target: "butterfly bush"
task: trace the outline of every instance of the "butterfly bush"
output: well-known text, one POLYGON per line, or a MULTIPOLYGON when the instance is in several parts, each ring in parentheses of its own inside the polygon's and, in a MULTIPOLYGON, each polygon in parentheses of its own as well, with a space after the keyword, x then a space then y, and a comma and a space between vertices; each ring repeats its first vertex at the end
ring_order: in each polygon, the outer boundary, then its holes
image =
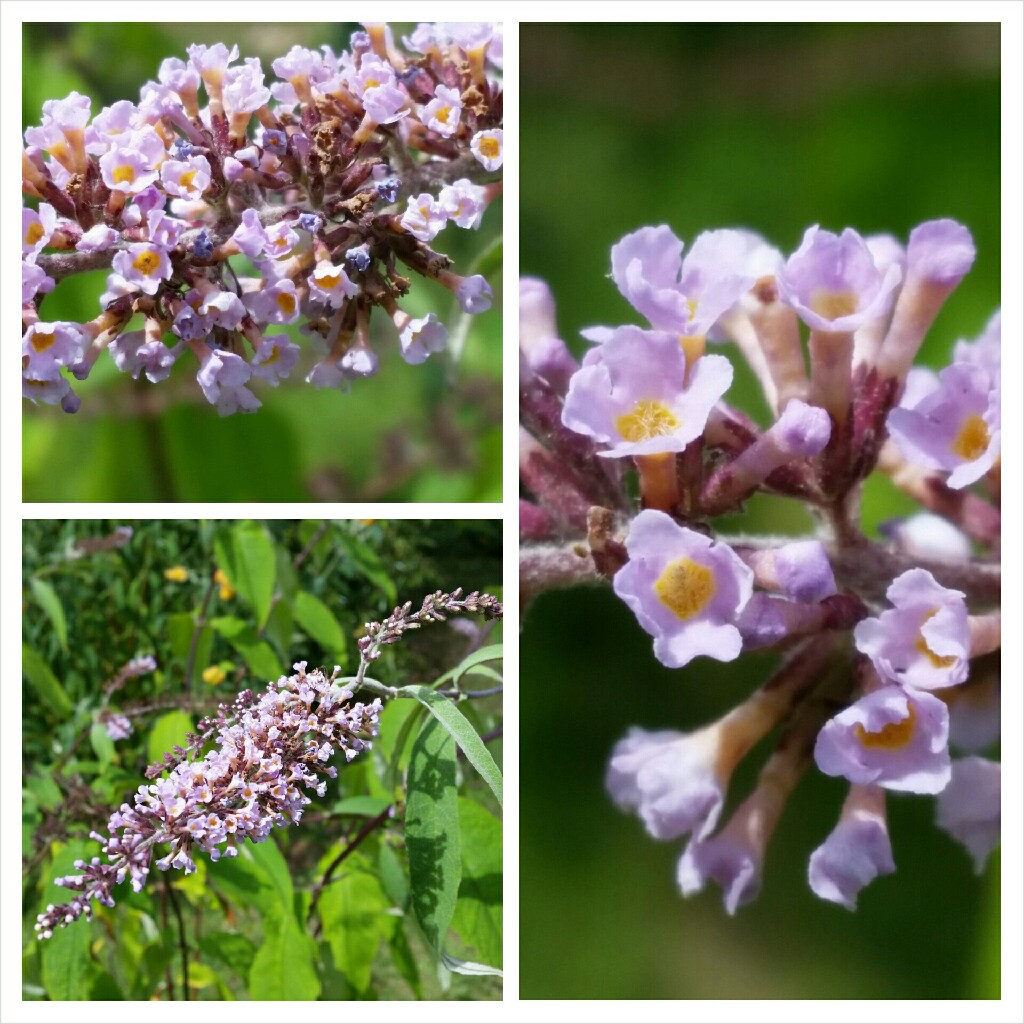
MULTIPOLYGON (((405 632, 456 614, 477 613, 493 619, 502 616, 502 605, 492 595, 476 592, 463 596, 460 590, 429 594, 415 612, 410 601, 394 610, 383 622, 368 622, 359 643, 360 664, 357 676, 340 680, 338 667, 329 675, 302 662, 293 665, 293 674, 269 683, 262 693, 243 690, 230 705, 220 704, 216 715, 202 719, 187 741, 146 770, 146 777, 157 781, 141 787, 107 819, 108 836, 90 832, 105 856, 73 862, 78 874, 55 878, 55 884, 75 893, 71 901, 46 907, 34 926, 39 940, 51 938, 55 929, 92 916, 92 902, 114 907, 113 887, 129 880, 135 893, 144 888, 153 862, 158 870, 182 869, 186 875, 196 870, 195 854, 202 850, 213 861, 237 856, 241 843, 263 843, 275 828, 299 824, 312 793, 321 798, 338 771, 329 761, 340 753, 346 764, 373 745, 383 701, 377 696, 369 703, 353 700, 356 692, 365 687, 393 697, 397 692, 365 678, 366 668, 380 657, 381 647, 399 641, 405 632), (152 862, 154 848, 167 847, 163 855, 152 862)), ((150 657, 129 663, 114 680, 119 683, 156 665, 150 657)))
POLYGON ((776 649, 781 663, 761 687, 716 721, 691 732, 631 728, 612 752, 605 783, 613 802, 638 816, 653 839, 688 840, 678 864, 677 885, 684 896, 718 883, 729 914, 758 894, 771 833, 800 777, 812 766, 850 786, 835 828, 809 856, 808 885, 817 896, 852 909, 863 886, 897 868, 886 825, 886 791, 936 796, 936 824, 964 845, 980 871, 999 838, 999 763, 982 756, 999 738, 1000 318, 997 311, 976 340, 957 342, 949 365, 937 372, 912 365, 940 309, 972 265, 976 250, 969 230, 944 218, 914 227, 907 240, 809 227, 796 251, 786 256, 752 231, 716 229, 697 236, 688 251, 668 226, 642 227, 611 247, 611 279, 644 323, 582 331, 590 346, 579 362, 558 335, 553 295, 541 280, 520 283, 521 584, 524 601, 546 588, 607 580, 652 639, 655 658, 674 669, 702 656, 726 663, 753 649, 776 649), (746 500, 759 493, 781 496, 811 511, 815 534, 798 540, 720 532, 718 518, 743 512, 746 500), (878 538, 867 535, 859 517, 864 480, 877 471, 921 505, 920 512, 881 524, 878 538), (772 732, 777 740, 752 789, 719 828, 733 770, 751 749, 772 732), (736 358, 745 360, 762 389, 772 420, 765 427, 726 400, 736 358))
POLYGON ((500 25, 482 23, 421 24, 399 44, 384 23, 366 23, 343 53, 294 46, 267 68, 223 44, 189 46, 186 60, 168 56, 134 102, 124 99, 94 114, 91 99, 78 93, 44 103, 42 123, 25 131, 22 161, 23 192, 38 202, 22 211, 23 396, 74 412, 80 407, 71 382, 86 379, 105 348, 120 371, 158 384, 188 350, 195 359, 197 385, 221 415, 255 411, 261 404, 253 387, 276 386, 300 364, 300 348, 282 328, 299 323, 317 357, 304 376, 313 387, 337 387, 377 372, 379 360, 368 338, 371 313, 377 308, 393 322, 404 360, 416 365, 446 347, 447 330, 434 313, 415 318, 401 308, 413 272, 451 290, 463 312, 477 314, 491 307, 492 289, 482 275, 459 276, 433 239, 450 224, 474 230, 500 189, 503 152, 500 25), (97 315, 80 323, 47 317, 45 298, 64 277, 97 268, 110 268, 97 315))

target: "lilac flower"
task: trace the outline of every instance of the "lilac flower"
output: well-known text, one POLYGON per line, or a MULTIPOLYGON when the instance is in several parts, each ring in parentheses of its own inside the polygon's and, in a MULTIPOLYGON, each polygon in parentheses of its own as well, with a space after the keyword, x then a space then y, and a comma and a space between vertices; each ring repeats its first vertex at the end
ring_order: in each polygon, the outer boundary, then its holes
POLYGON ((558 335, 553 298, 546 283, 538 279, 519 278, 519 341, 521 357, 521 379, 525 380, 528 372, 542 378, 559 394, 565 394, 572 376, 580 366, 558 335))
POLYGON ((564 426, 611 446, 608 456, 646 455, 681 451, 703 432, 710 411, 732 382, 732 366, 723 356, 704 356, 694 364, 688 384, 684 384, 685 358, 676 336, 667 333, 646 331, 626 325, 614 331, 611 339, 594 351, 571 380, 562 415, 564 426))
POLYGON ((252 374, 265 380, 273 386, 277 386, 281 379, 286 378, 298 361, 300 352, 298 345, 294 344, 286 334, 262 336, 251 362, 252 374))
POLYGON ((887 425, 897 447, 912 462, 926 468, 950 471, 947 484, 954 489, 963 488, 981 478, 995 463, 1000 451, 1000 389, 997 381, 993 381, 986 369, 969 363, 955 363, 939 372, 940 387, 926 395, 912 408, 896 408, 889 414, 887 425))
POLYGON ((55 285, 54 280, 48 276, 42 268, 33 263, 22 261, 22 305, 26 304, 32 301, 37 294, 47 293, 53 289, 55 285))
POLYGON ((928 512, 920 512, 903 519, 888 520, 878 525, 879 532, 895 543, 901 551, 914 558, 954 562, 970 560, 972 552, 970 538, 946 519, 928 512))
POLYGON ((126 716, 113 712, 107 712, 99 717, 109 738, 115 741, 126 739, 132 734, 132 724, 126 716))
POLYGON ((42 372, 48 373, 58 366, 70 366, 81 358, 85 342, 78 325, 64 321, 48 322, 38 321, 28 328, 23 336, 22 342, 23 364, 33 375, 42 372))
POLYGON ((462 99, 459 90, 437 85, 434 97, 422 109, 420 119, 426 127, 445 137, 451 136, 458 131, 462 108, 462 99))
POLYGON ((415 197, 409 197, 408 206, 400 221, 402 227, 420 241, 429 242, 447 225, 448 214, 430 193, 422 193, 415 197))
POLYGON ((446 329, 433 313, 429 313, 423 318, 409 318, 400 331, 400 338, 402 357, 407 363, 416 364, 424 362, 430 354, 442 351, 446 348, 448 335, 446 329))
POLYGON ((616 746, 611 757, 606 778, 606 788, 618 807, 638 814, 649 832, 655 839, 674 839, 692 831, 698 835, 705 835, 713 829, 722 808, 729 772, 722 773, 719 756, 723 749, 720 726, 714 725, 690 734, 671 731, 650 733, 634 727, 616 746))
POLYGON ((676 524, 670 516, 650 508, 641 512, 633 521, 626 539, 629 562, 614 576, 613 587, 638 618, 641 626, 655 638, 655 656, 668 667, 681 667, 698 655, 706 655, 721 661, 733 660, 740 652, 742 640, 735 620, 750 598, 753 586, 753 573, 728 546, 676 524))
POLYGON ((75 247, 77 251, 89 253, 106 251, 118 240, 119 234, 105 224, 98 224, 83 233, 75 247))
POLYGON ((808 883, 813 892, 821 898, 855 910, 858 892, 879 875, 894 873, 895 868, 886 821, 884 789, 871 785, 852 785, 844 803, 839 822, 822 845, 811 854, 808 869, 808 883))
POLYGON ((945 704, 931 694, 890 685, 878 689, 857 701, 825 724, 817 738, 814 755, 818 768, 827 775, 844 777, 856 784, 874 784, 889 789, 928 794, 940 793, 950 781, 950 761, 948 751, 948 714, 945 704))
POLYGON ((950 724, 950 744, 960 750, 972 753, 981 753, 993 745, 999 738, 1001 730, 1001 701, 999 672, 995 671, 984 672, 976 670, 967 684, 958 686, 935 693, 948 705, 950 724))
POLYGON ((929 690, 955 685, 968 678, 970 639, 963 593, 942 587, 925 569, 911 569, 902 574, 888 588, 886 595, 895 607, 877 617, 862 620, 853 631, 856 648, 868 656, 883 680, 919 690, 929 690))
POLYGON ((211 169, 208 161, 203 155, 194 155, 185 160, 167 160, 160 166, 160 180, 165 191, 170 195, 196 200, 201 198, 211 184, 211 169))
POLYGON ((203 358, 197 379, 207 400, 217 408, 219 415, 224 416, 238 411, 253 412, 262 405, 246 386, 252 374, 252 369, 246 361, 232 352, 207 350, 207 355, 203 358))
POLYGON ((266 230, 262 226, 257 211, 247 208, 242 214, 242 221, 232 235, 232 239, 237 245, 240 251, 250 259, 254 259, 262 254, 267 242, 266 230))
POLYGON ((300 317, 300 306, 295 284, 290 278, 282 277, 271 284, 267 283, 259 290, 248 294, 243 297, 245 305, 259 321, 266 323, 295 323, 300 317))
POLYGON ((327 302, 334 308, 338 308, 349 298, 353 297, 359 293, 359 285, 351 281, 342 265, 335 265, 328 261, 320 261, 308 279, 311 297, 327 302))
POLYGON ((223 704, 216 720, 208 721, 208 736, 216 733, 217 747, 200 760, 178 763, 163 780, 139 788, 131 804, 125 803, 108 818, 109 838, 93 834, 102 844, 106 860, 75 861, 79 873, 54 880, 77 895, 69 903, 49 907, 40 915, 35 928, 40 939, 50 938, 56 926, 64 926, 83 916, 91 920, 93 901, 113 907, 113 887, 129 878, 136 893, 145 885, 154 846, 169 845, 169 853, 155 862, 158 870, 183 869, 187 874, 195 870, 194 853, 200 849, 216 860, 222 855, 236 856, 241 841, 263 842, 274 828, 298 823, 311 799, 298 787, 322 793, 321 776, 336 777, 336 768, 326 765, 320 755, 326 746, 327 758, 339 749, 348 760, 370 747, 378 727, 381 702, 351 704, 352 691, 333 687, 335 676, 327 677, 320 671, 306 672, 306 662, 295 664, 295 674, 270 684, 258 698, 249 691, 241 693, 227 715, 223 704), (259 781, 261 764, 276 763, 278 774, 286 773, 290 782, 268 785, 259 781), (304 738, 295 728, 295 712, 300 709, 317 720, 304 738))
POLYGON ((774 570, 781 590, 788 597, 796 601, 805 602, 819 601, 838 592, 827 552, 821 542, 813 540, 791 542, 774 549, 772 553, 774 570))
POLYGON ((22 257, 33 256, 38 253, 48 244, 56 226, 56 212, 49 203, 40 203, 38 212, 27 208, 22 208, 22 257))
POLYGON ((125 147, 115 147, 103 155, 99 160, 99 164, 104 184, 113 191, 134 194, 146 188, 158 179, 159 173, 146 156, 137 150, 125 147))
POLYGON ((471 152, 487 171, 493 171, 499 169, 503 162, 503 133, 501 129, 492 129, 477 132, 472 138, 470 146, 471 152))
POLYGON ((901 280, 899 265, 892 263, 880 274, 869 249, 859 234, 848 227, 839 236, 815 226, 807 229, 800 247, 789 259, 777 279, 782 300, 794 308, 802 320, 814 329, 826 332, 851 332, 885 313, 895 298, 894 293, 901 280))
POLYGON ((148 295, 153 295, 158 291, 161 282, 171 277, 171 265, 167 252, 162 248, 149 242, 132 244, 126 251, 122 250, 115 254, 112 265, 115 272, 130 286, 135 286, 148 295))
POLYGON ((954 363, 966 362, 986 370, 993 384, 999 381, 1001 366, 1001 314, 998 310, 991 318, 981 336, 973 342, 958 341, 954 347, 953 354, 954 363))
POLYGON ((493 297, 492 289, 486 279, 481 275, 472 275, 460 279, 455 289, 456 300, 463 312, 473 315, 485 312, 490 309, 493 297))
POLYGON ((486 193, 484 188, 474 184, 464 177, 441 189, 437 200, 448 218, 462 228, 474 228, 478 227, 486 206, 486 193))
POLYGON ((953 762, 950 783, 938 797, 936 807, 936 823, 965 846, 973 858, 976 872, 981 873, 991 852, 999 842, 1000 828, 1001 764, 978 757, 968 757, 953 762))
POLYGON ((147 379, 153 383, 159 383, 167 378, 181 351, 180 347, 168 348, 159 337, 147 337, 143 331, 123 333, 113 340, 108 347, 116 366, 123 372, 130 373, 135 380, 144 372, 147 379))

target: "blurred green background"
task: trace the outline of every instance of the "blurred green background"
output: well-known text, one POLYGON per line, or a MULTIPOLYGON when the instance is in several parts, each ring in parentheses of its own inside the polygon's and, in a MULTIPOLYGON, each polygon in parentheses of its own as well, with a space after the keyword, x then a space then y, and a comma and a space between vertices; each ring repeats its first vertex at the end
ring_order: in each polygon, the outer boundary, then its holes
MULTIPOLYGON (((950 299, 930 334, 921 360, 942 366, 956 338, 976 338, 999 303, 1000 233, 999 26, 974 24, 566 25, 522 25, 521 274, 546 278, 555 294, 562 337, 580 353, 580 327, 640 321, 608 278, 610 245, 639 226, 668 223, 688 245, 700 231, 720 227, 751 227, 788 254, 811 224, 905 237, 926 218, 954 217, 971 228, 979 252, 974 268, 950 299)), ((776 657, 757 653, 728 664, 702 659, 677 672, 656 663, 649 638, 610 591, 579 589, 542 596, 526 613, 521 648, 521 995, 525 998, 997 998, 999 994, 999 860, 976 879, 966 852, 933 825, 933 800, 893 794, 888 804, 897 872, 866 887, 855 914, 817 899, 806 885, 807 858, 833 828, 847 786, 812 770, 793 794, 768 852, 763 894, 729 919, 716 886, 685 902, 675 890, 675 864, 683 845, 649 840, 637 819, 619 814, 603 791, 608 752, 629 727, 689 729, 718 717, 768 677, 776 657)), ((715 524, 723 528, 803 534, 811 521, 793 501, 756 499, 744 518, 715 524)), ((871 479, 864 499, 865 528, 913 507, 884 482, 871 479)), ((751 377, 739 370, 728 399, 765 422, 766 410, 751 377)), ((731 789, 731 807, 750 787, 771 746, 771 739, 746 759, 731 789)))
MULTIPOLYGON (((492 311, 472 318, 461 361, 435 357, 419 367, 404 364, 391 321, 373 317, 374 343, 383 363, 377 377, 356 383, 348 394, 335 389, 316 390, 302 381, 311 363, 309 340, 294 327, 285 328, 305 350, 299 366, 279 388, 253 387, 263 406, 255 415, 221 418, 195 385, 195 360, 183 357, 170 379, 157 386, 122 375, 104 355, 88 381, 74 385, 83 405, 73 418, 56 407, 25 405, 23 419, 23 498, 27 501, 313 500, 492 501, 501 500, 501 199, 492 204, 479 231, 446 230, 437 242, 462 274, 484 271, 495 291, 492 311), (489 250, 485 266, 473 266, 489 250)), ((93 113, 121 98, 137 101, 141 84, 154 79, 164 56, 186 57, 185 46, 197 42, 238 44, 241 56, 260 56, 268 81, 274 80, 270 62, 297 44, 317 49, 324 42, 340 53, 357 25, 350 23, 252 24, 53 23, 23 26, 23 127, 40 123, 42 102, 76 90, 91 97, 93 113)), ((84 320, 96 315, 107 272, 99 271, 66 280, 41 304, 44 319, 84 320)), ((416 279, 403 308, 416 317, 433 309, 452 331, 461 315, 452 295, 435 283, 416 279)), ((397 37, 414 26, 396 23, 397 37)))

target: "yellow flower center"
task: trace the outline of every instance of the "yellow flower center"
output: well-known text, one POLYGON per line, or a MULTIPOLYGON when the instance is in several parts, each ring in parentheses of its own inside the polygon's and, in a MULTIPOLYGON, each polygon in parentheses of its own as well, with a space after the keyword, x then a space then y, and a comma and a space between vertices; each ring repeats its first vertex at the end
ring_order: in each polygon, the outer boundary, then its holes
POLYGON ((295 298, 291 293, 285 292, 281 292, 276 297, 276 303, 282 311, 289 315, 293 313, 295 309, 295 298))
POLYGON ((443 124, 447 124, 451 111, 451 106, 445 106, 440 108, 439 108, 435 115, 435 119, 443 124))
POLYGON ((952 452, 967 461, 973 461, 981 456, 989 446, 990 438, 988 428, 983 418, 976 414, 971 414, 964 421, 951 446, 952 452))
POLYGON ((615 425, 620 434, 626 441, 636 442, 673 433, 680 425, 680 421, 664 403, 650 398, 639 401, 631 412, 616 417, 615 425))
POLYGON ((179 179, 179 184, 182 189, 191 189, 197 170, 193 169, 182 173, 179 179))
POLYGON ((114 169, 113 178, 115 184, 127 183, 130 184, 134 182, 135 178, 135 169, 130 165, 119 165, 114 169))
POLYGON ((46 333, 37 331, 33 333, 31 340, 32 347, 38 352, 44 351, 52 346, 55 340, 55 332, 46 333))
POLYGON ((814 312, 826 319, 833 320, 849 315, 857 311, 858 307, 857 298, 852 292, 844 291, 831 291, 823 289, 813 293, 811 297, 811 307, 814 312))
POLYGON ((269 365, 274 363, 280 359, 280 351, 279 347, 275 345, 272 350, 271 354, 264 360, 263 365, 269 365))
POLYGON ((855 727, 855 733, 862 746, 869 748, 881 748, 891 750, 897 750, 907 745, 912 737, 916 721, 916 714, 913 706, 908 703, 907 708, 907 717, 898 722, 887 723, 878 732, 869 732, 859 722, 855 727))
POLYGON ((44 236, 45 232, 43 226, 38 220, 30 224, 25 236, 25 243, 29 245, 34 245, 38 240, 44 236))
POLYGON ((158 254, 152 250, 146 250, 137 257, 133 263, 133 267, 144 275, 148 275, 152 273, 158 268, 160 261, 158 254))
POLYGON ((716 586, 712 570, 684 556, 668 564, 656 581, 654 588, 659 600, 680 619, 685 621, 700 613, 707 605, 716 592, 716 586))
POLYGON ((481 140, 479 145, 480 153, 485 157, 489 159, 497 158, 500 154, 500 146, 498 140, 492 137, 486 137, 481 140))
POLYGON ((331 276, 325 276, 316 278, 318 286, 327 291, 334 289, 340 283, 340 275, 331 276))

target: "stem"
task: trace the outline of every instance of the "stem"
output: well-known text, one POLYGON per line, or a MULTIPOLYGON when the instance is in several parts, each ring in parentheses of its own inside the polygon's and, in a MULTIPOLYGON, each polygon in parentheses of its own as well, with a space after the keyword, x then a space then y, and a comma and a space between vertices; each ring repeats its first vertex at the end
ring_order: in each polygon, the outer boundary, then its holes
POLYGON ((190 642, 190 646, 183 681, 185 694, 191 710, 191 682, 197 650, 199 637, 206 624, 206 616, 216 583, 211 575, 207 590, 203 600, 190 642))
POLYGON ((181 953, 183 978, 182 983, 185 1002, 190 999, 188 948, 185 933, 183 917, 176 895, 166 873, 163 873, 164 884, 177 920, 179 940, 179 945, 181 953))
MULTIPOLYGON (((334 873, 344 860, 353 853, 364 840, 376 829, 392 816, 394 808, 394 804, 389 804, 381 813, 367 822, 360 830, 355 837, 338 855, 331 863, 326 870, 323 877, 314 888, 307 917, 307 922, 311 920, 316 909, 322 891, 331 881, 334 873)), ((318 920, 313 930, 314 938, 319 937, 322 929, 322 921, 318 920)))

